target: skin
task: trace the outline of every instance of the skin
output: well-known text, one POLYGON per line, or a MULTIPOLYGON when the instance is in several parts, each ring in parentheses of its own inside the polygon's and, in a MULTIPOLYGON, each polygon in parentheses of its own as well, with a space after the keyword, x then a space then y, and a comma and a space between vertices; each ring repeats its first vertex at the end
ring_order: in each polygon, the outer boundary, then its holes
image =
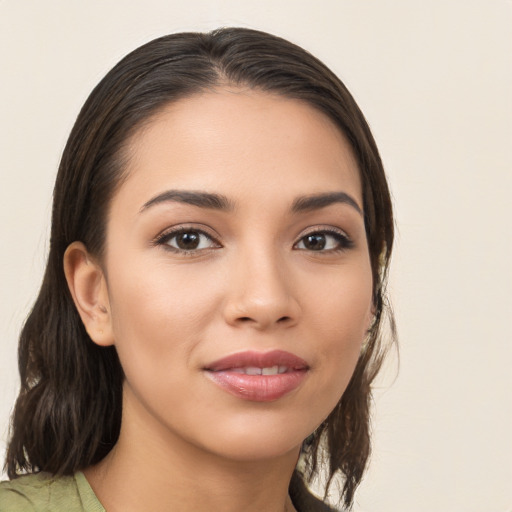
POLYGON ((323 114, 303 102, 253 90, 222 88, 178 101, 160 112, 130 140, 127 177, 113 198, 108 221, 105 259, 98 263, 78 241, 67 248, 65 269, 70 289, 90 337, 100 345, 115 344, 126 376, 121 434, 116 448, 100 463, 84 472, 107 511, 164 510, 274 511, 293 510, 286 492, 303 440, 326 418, 345 390, 354 369, 372 314, 372 278, 362 210, 362 193, 358 169, 350 147, 336 126, 323 114), (286 350, 304 359, 310 368, 298 388, 276 400, 264 402, 247 401, 226 392, 205 375, 205 364, 246 349, 255 351, 286 350), (232 208, 224 211, 171 201, 147 202, 170 189, 223 194, 232 208), (296 213, 291 207, 299 197, 343 191, 356 203, 339 202, 296 213), (184 253, 168 232, 175 228, 203 231, 198 249, 184 253), (320 232, 326 249, 312 250, 304 236, 320 232), (322 234, 327 228, 352 241, 348 248, 334 236, 322 234))

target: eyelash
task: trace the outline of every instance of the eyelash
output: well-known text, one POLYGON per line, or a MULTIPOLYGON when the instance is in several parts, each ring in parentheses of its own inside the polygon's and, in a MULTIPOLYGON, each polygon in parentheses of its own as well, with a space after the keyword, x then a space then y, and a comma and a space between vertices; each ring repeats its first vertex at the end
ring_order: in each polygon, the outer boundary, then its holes
POLYGON ((187 255, 194 255, 201 251, 214 249, 222 247, 220 243, 210 234, 201 229, 190 227, 180 227, 163 233, 157 236, 153 243, 158 246, 163 246, 165 249, 178 254, 187 255), (178 247, 174 247, 169 244, 170 241, 176 237, 183 234, 190 234, 193 233, 197 234, 201 237, 206 237, 213 246, 205 248, 183 249, 178 247))
POLYGON ((303 235, 298 242, 294 244, 294 248, 314 253, 327 253, 329 254, 342 252, 350 249, 354 247, 354 243, 347 234, 340 230, 331 228, 327 229, 319 229, 313 230, 303 235), (308 237, 315 235, 322 235, 326 237, 332 237, 335 241, 336 247, 325 250, 309 250, 306 248, 297 248, 297 245, 304 241, 308 237))
MULTIPOLYGON (((155 238, 153 244, 157 246, 164 246, 165 249, 178 254, 187 255, 192 255, 197 254, 202 251, 221 248, 222 246, 213 236, 201 229, 190 227, 180 227, 163 233, 155 238), (168 243, 180 234, 190 234, 192 233, 197 234, 201 237, 205 237, 210 241, 211 247, 197 248, 187 250, 178 247, 174 247, 168 243)), ((348 237, 346 233, 331 228, 329 229, 321 229, 313 230, 303 235, 293 246, 294 249, 315 253, 329 253, 327 254, 338 253, 353 248, 354 242, 348 237), (327 249, 322 248, 318 250, 296 247, 300 244, 309 236, 319 236, 332 237, 335 241, 336 247, 327 249)))

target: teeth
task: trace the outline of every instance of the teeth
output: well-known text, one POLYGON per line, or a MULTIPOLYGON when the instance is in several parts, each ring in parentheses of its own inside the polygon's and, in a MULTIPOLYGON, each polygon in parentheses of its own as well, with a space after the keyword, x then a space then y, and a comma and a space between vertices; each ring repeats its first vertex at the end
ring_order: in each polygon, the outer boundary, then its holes
POLYGON ((252 367, 234 368, 229 371, 239 374, 253 375, 276 375, 285 373, 288 371, 288 367, 275 365, 276 366, 262 368, 256 367, 252 367))
POLYGON ((261 368, 253 367, 248 367, 246 368, 245 369, 245 374, 250 375, 260 375, 262 374, 262 370, 261 368))
POLYGON ((264 368, 262 370, 262 375, 277 375, 279 370, 279 367, 277 366, 272 366, 274 367, 264 368))

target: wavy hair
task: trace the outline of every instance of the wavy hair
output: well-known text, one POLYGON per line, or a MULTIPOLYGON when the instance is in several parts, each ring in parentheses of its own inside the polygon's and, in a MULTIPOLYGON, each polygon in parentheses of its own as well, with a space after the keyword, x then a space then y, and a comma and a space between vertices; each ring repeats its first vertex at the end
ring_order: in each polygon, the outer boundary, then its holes
POLYGON ((380 342, 384 316, 393 317, 386 305, 385 285, 393 241, 393 217, 390 195, 379 153, 366 120, 346 87, 323 63, 301 48, 283 39, 263 32, 240 28, 224 28, 208 33, 179 33, 158 38, 133 51, 120 61, 95 88, 80 111, 63 153, 54 190, 49 256, 40 292, 21 332, 19 343, 19 367, 21 387, 13 413, 5 467, 11 479, 27 472, 47 471, 57 475, 71 474, 101 460, 117 442, 121 423, 123 371, 114 347, 100 347, 93 343, 86 332, 68 290, 62 265, 64 253, 70 243, 79 240, 101 261, 105 242, 106 222, 110 201, 125 177, 124 150, 131 136, 167 104, 205 90, 224 85, 244 86, 303 101, 327 115, 346 137, 357 160, 362 183, 364 215, 373 277, 374 318, 349 385, 336 407, 304 444, 299 474, 307 482, 327 467, 326 495, 333 478, 342 475, 341 499, 347 508, 352 505, 356 488, 361 480, 370 454, 370 417, 371 385, 381 365, 386 345, 380 342))

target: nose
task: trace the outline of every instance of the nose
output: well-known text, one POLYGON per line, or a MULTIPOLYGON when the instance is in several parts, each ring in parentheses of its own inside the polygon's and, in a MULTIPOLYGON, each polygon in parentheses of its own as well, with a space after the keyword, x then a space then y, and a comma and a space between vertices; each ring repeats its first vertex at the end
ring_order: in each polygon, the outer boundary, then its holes
POLYGON ((245 255, 240 257, 230 272, 229 292, 224 307, 224 315, 226 323, 238 327, 245 326, 259 330, 267 330, 282 327, 291 327, 298 322, 300 315, 300 306, 295 295, 292 274, 272 251, 264 251, 260 251, 256 254, 245 255))

